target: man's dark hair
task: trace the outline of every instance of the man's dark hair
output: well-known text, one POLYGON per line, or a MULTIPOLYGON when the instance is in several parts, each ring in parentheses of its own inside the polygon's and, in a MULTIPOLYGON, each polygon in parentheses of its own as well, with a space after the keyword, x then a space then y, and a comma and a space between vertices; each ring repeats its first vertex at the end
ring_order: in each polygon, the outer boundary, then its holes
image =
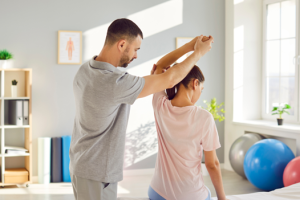
POLYGON ((132 21, 128 19, 124 18, 120 18, 122 19, 118 19, 112 22, 108 28, 105 44, 111 45, 118 41, 122 39, 132 40, 139 36, 140 35, 143 40, 143 34, 139 27, 132 21))

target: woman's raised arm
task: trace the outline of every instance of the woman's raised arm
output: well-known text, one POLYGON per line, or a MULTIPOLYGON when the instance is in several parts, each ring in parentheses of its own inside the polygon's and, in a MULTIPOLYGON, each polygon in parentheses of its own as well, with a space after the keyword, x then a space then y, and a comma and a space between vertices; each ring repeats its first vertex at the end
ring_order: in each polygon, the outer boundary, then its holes
MULTIPOLYGON (((184 45, 173 51, 169 53, 163 57, 158 61, 154 67, 157 70, 153 70, 155 71, 155 74, 159 74, 164 72, 162 71, 165 70, 169 68, 173 63, 185 54, 189 52, 194 50, 194 47, 198 37, 195 37, 194 39, 184 45)), ((211 37, 210 35, 209 37, 203 36, 202 41, 203 42, 204 42, 210 39, 211 37)))
MULTIPOLYGON (((171 88, 183 79, 189 72, 198 60, 204 55, 211 49, 211 44, 213 41, 213 36, 206 42, 201 41, 204 36, 200 36, 195 38, 194 51, 191 55, 182 62, 175 66, 174 66, 165 73, 161 74, 156 74, 148 76, 142 77, 145 79, 145 83, 143 89, 137 98, 141 98, 169 88, 171 88)), ((187 52, 191 51, 192 43, 188 43, 181 48, 177 49, 170 53, 165 56, 158 62, 158 68, 163 68, 163 66, 166 68, 187 52)))

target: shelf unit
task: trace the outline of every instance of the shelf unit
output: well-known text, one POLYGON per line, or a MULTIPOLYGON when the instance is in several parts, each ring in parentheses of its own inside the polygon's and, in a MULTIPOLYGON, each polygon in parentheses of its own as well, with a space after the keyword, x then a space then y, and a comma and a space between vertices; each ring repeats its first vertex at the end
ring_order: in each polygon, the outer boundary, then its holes
POLYGON ((0 123, 1 135, 0 139, 1 143, 0 147, 1 151, 0 153, 1 163, 0 161, 1 169, 1 179, 0 186, 3 187, 8 185, 25 184, 27 185, 32 182, 32 69, 25 68, 23 69, 0 69, 0 86, 1 92, 0 101, 1 125, 0 123), (29 100, 29 125, 24 125, 20 126, 14 125, 5 125, 5 101, 9 101, 12 100, 29 100), (5 169, 9 169, 11 168, 25 168, 28 172, 28 182, 22 183, 5 183, 5 169), (20 155, 5 154, 5 146, 13 146, 18 146, 19 144, 29 151, 28 153, 20 155), (11 81, 15 79, 18 81, 18 97, 11 97, 11 81), (6 141, 10 143, 9 145, 6 145, 6 141), (14 145, 14 142, 18 144, 14 145))

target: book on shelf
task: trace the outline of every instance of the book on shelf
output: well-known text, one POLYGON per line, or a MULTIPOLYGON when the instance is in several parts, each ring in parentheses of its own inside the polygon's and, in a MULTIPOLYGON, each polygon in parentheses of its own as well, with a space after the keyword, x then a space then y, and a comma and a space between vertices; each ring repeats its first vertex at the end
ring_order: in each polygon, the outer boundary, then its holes
POLYGON ((29 100, 7 100, 9 101, 5 101, 5 116, 4 120, 5 125, 14 125, 16 126, 29 125, 29 100))
POLYGON ((5 146, 5 153, 7 154, 16 155, 20 155, 28 153, 28 150, 24 148, 20 147, 10 146, 5 146))

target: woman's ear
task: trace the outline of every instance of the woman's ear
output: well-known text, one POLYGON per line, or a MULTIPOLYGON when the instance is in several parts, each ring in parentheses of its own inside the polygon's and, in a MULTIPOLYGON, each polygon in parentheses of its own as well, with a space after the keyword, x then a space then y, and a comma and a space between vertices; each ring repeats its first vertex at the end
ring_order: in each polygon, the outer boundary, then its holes
POLYGON ((193 84, 193 90, 195 90, 198 85, 199 87, 199 80, 198 79, 194 79, 193 84))

